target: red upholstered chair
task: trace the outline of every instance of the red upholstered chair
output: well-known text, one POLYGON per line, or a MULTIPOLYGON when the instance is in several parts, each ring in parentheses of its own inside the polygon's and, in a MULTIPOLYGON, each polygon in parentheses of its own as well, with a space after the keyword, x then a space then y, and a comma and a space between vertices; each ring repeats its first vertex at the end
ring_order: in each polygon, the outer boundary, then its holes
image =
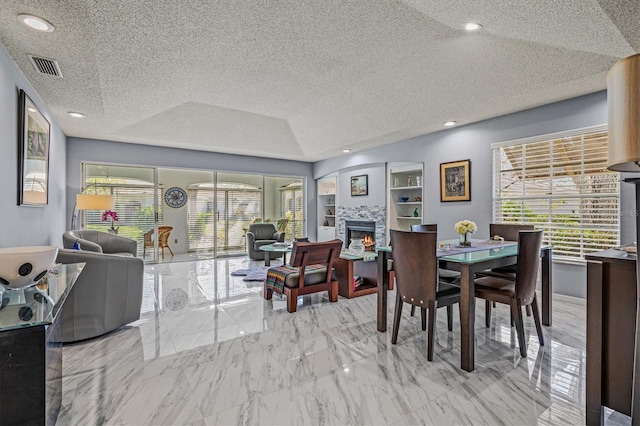
POLYGON ((324 242, 294 242, 289 266, 285 265, 268 269, 267 277, 264 286, 264 299, 270 300, 274 291, 285 295, 287 299, 287 311, 292 313, 297 311, 297 296, 324 291, 328 291, 330 302, 337 302, 338 296, 338 281, 333 278, 333 264, 339 257, 343 243, 340 239, 324 242))

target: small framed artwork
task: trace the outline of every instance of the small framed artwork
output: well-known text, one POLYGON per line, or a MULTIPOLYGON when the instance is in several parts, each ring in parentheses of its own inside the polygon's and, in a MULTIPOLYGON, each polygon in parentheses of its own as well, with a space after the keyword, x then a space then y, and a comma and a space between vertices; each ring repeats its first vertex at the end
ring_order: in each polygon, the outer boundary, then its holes
POLYGON ((18 187, 18 205, 39 206, 45 206, 48 202, 49 147, 50 143, 50 124, 23 90, 19 91, 19 105, 18 112, 19 116, 18 147, 19 164, 18 187))
POLYGON ((463 160, 454 162, 440 163, 441 202, 462 201, 471 201, 471 174, 470 170, 471 164, 470 160, 463 160))
POLYGON ((368 195, 368 175, 361 175, 357 176, 351 176, 351 196, 364 196, 368 195))

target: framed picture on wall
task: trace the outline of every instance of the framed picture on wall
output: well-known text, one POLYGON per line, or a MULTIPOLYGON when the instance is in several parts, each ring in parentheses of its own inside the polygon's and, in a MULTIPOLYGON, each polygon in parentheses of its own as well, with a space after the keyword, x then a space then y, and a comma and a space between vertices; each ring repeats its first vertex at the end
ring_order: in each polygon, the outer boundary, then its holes
POLYGON ((351 196, 363 196, 368 195, 368 175, 360 175, 356 176, 351 176, 351 196))
POLYGON ((19 91, 19 106, 18 110, 19 118, 18 145, 19 164, 18 187, 18 205, 39 206, 45 206, 48 202, 49 149, 50 141, 50 124, 23 90, 19 91))
POLYGON ((440 164, 440 175, 441 197, 441 202, 462 201, 471 201, 471 185, 470 170, 471 164, 470 160, 454 161, 440 164))

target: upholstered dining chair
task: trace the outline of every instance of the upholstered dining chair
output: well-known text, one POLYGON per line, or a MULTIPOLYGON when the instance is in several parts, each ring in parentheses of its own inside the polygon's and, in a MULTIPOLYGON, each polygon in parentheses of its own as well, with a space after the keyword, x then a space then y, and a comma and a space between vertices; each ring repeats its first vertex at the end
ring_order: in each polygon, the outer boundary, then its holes
MULTIPOLYGON (((170 226, 158 226, 158 248, 161 249, 161 255, 164 260, 164 248, 167 248, 171 254, 173 258, 174 254, 168 243, 169 241, 170 232, 174 229, 170 226)), ((154 243, 153 238, 154 230, 152 229, 143 234, 143 259, 146 255, 146 248, 149 247, 154 248, 154 243)))
MULTIPOLYGON (((398 333, 403 304, 408 303, 421 308, 422 330, 427 330, 427 308, 429 313, 428 324, 428 339, 427 360, 432 361, 433 355, 434 331, 437 307, 447 306, 460 302, 460 288, 438 280, 436 251, 437 237, 437 232, 410 232, 390 230, 391 243, 393 247, 394 267, 396 278, 397 292, 392 337, 392 343, 397 344, 398 333)), ((452 324, 449 320, 449 330, 452 331, 452 324)))
MULTIPOLYGON (((460 272, 454 271, 438 268, 438 275, 439 279, 451 284, 455 284, 459 282, 460 278, 460 272)), ((413 224, 410 228, 412 232, 438 232, 438 224, 413 224)), ((450 324, 452 322, 452 310, 451 305, 447 305, 447 316, 450 324)), ((412 305, 411 310, 411 316, 414 316, 416 307, 415 305, 412 305)))
MULTIPOLYGON (((518 260, 516 267, 515 279, 505 276, 486 276, 475 279, 475 296, 484 299, 488 302, 494 302, 510 305, 512 321, 515 323, 521 356, 526 357, 527 352, 522 311, 522 306, 531 306, 540 345, 544 345, 544 339, 540 322, 540 315, 537 303, 536 292, 536 284, 540 260, 540 251, 542 240, 542 231, 519 231, 518 239, 518 260)), ((487 303, 487 324, 489 324, 491 311, 489 303, 487 303)))
POLYGON ((333 275, 333 265, 339 257, 343 242, 338 239, 325 242, 294 242, 290 259, 290 265, 283 265, 269 269, 264 284, 264 299, 270 300, 274 291, 287 297, 287 312, 292 313, 297 311, 297 296, 324 291, 328 292, 330 302, 338 302, 338 282, 333 275))
MULTIPOLYGON (((507 241, 518 241, 518 234, 520 230, 530 231, 534 230, 534 226, 518 223, 491 223, 489 226, 489 234, 491 240, 495 237, 501 237, 507 241)), ((476 276, 511 276, 512 279, 515 279, 516 265, 511 265, 505 267, 497 268, 480 272, 476 276)), ((491 307, 487 300, 485 309, 486 311, 486 320, 487 327, 489 327, 491 314, 490 313, 491 307)), ((526 307, 527 316, 531 316, 530 306, 526 307)), ((491 303, 495 307, 495 303, 491 303)))

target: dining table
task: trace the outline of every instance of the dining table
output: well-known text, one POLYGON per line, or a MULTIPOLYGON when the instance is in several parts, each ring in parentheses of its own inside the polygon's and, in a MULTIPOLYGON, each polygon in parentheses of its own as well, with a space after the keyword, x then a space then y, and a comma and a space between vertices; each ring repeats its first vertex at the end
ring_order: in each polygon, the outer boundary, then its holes
MULTIPOLYGON (((518 246, 516 241, 477 240, 473 239, 470 247, 458 247, 458 240, 451 240, 443 241, 438 244, 437 255, 439 263, 439 268, 460 272, 460 285, 461 289, 460 304, 461 342, 461 369, 470 372, 475 369, 475 336, 474 332, 475 314, 475 291, 474 278, 475 274, 484 270, 505 267, 517 264, 518 246)), ((376 247, 377 255, 377 329, 381 332, 386 332, 387 324, 387 296, 389 285, 389 262, 392 258, 392 248, 388 246, 376 247)), ((551 272, 552 254, 552 245, 543 245, 540 250, 541 262, 542 324, 548 326, 552 325, 552 276, 551 272)))

